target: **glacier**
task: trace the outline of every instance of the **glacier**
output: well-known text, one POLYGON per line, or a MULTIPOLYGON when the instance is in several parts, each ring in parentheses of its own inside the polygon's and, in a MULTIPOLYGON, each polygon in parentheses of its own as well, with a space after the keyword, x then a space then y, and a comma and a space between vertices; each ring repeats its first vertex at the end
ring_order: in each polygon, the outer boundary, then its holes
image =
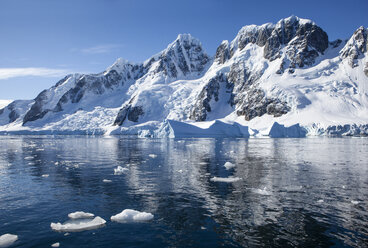
POLYGON ((348 40, 329 41, 328 36, 315 22, 295 16, 291 16, 273 24, 243 26, 232 41, 222 41, 213 57, 208 55, 202 47, 201 42, 189 34, 181 34, 162 51, 141 63, 132 63, 120 58, 103 72, 95 74, 74 74, 66 76, 50 88, 43 91, 33 100, 16 100, 5 104, 0 110, 0 134, 72 134, 95 135, 134 135, 157 138, 168 137, 272 137, 341 136, 368 136, 368 29, 360 26, 348 40))

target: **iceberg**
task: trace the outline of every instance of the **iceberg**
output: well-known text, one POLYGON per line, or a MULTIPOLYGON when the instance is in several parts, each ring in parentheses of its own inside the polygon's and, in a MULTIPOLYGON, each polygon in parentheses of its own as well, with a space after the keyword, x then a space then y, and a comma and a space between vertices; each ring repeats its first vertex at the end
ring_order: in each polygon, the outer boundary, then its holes
POLYGON ((111 220, 117 222, 125 223, 126 222, 131 222, 148 221, 153 219, 154 217, 154 215, 150 213, 137 211, 135 210, 130 209, 126 209, 117 215, 111 216, 111 220))
POLYGON ((75 211, 77 212, 69 213, 68 216, 71 220, 72 219, 90 218, 94 217, 94 214, 90 213, 88 213, 81 211, 75 211))
POLYGON ((284 125, 277 123, 279 122, 274 122, 269 132, 269 136, 272 138, 286 138, 284 137, 293 138, 297 138, 306 137, 307 132, 305 128, 302 127, 298 124, 293 125, 288 127, 285 127, 284 125))
POLYGON ((238 177, 230 177, 226 178, 220 177, 214 177, 210 179, 211 181, 216 182, 220 182, 231 183, 236 182, 242 179, 238 177))
POLYGON ((3 248, 8 247, 14 243, 14 242, 18 240, 18 236, 17 235, 9 234, 5 234, 0 236, 0 248, 3 248))
POLYGON ((230 162, 226 162, 224 165, 224 167, 228 170, 233 168, 237 166, 236 165, 230 162))
POLYGON ((118 166, 118 167, 114 169, 114 175, 121 175, 128 171, 130 169, 126 168, 123 167, 119 166, 118 166))
POLYGON ((219 120, 215 120, 210 126, 206 128, 202 128, 192 124, 178 121, 170 120, 166 120, 159 129, 155 132, 154 136, 160 138, 168 137, 169 138, 194 138, 199 137, 203 138, 214 137, 244 137, 248 138, 250 136, 249 131, 247 126, 243 126, 238 123, 234 123, 230 124, 219 120))
POLYGON ((104 226, 105 226, 106 221, 100 217, 98 216, 92 219, 91 218, 87 219, 72 219, 62 224, 60 223, 51 223, 50 227, 55 231, 64 232, 78 232, 86 230, 91 230, 100 228, 104 226))

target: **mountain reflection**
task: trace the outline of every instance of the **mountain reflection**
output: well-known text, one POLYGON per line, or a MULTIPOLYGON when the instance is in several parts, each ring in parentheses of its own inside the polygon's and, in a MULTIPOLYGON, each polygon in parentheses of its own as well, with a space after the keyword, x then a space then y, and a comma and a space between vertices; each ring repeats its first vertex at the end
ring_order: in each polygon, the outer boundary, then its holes
MULTIPOLYGON (((368 186, 367 174, 368 141, 364 139, 171 139, 164 140, 110 137, 3 137, 0 141, 0 209, 11 213, 17 209, 45 204, 50 208, 55 208, 54 215, 61 211, 66 213, 82 207, 106 218, 128 207, 155 214, 154 237, 167 247, 199 247, 205 242, 211 246, 221 246, 246 247, 250 246, 279 247, 296 246, 309 247, 338 245, 361 246, 368 240, 368 216, 367 212, 368 186), (240 181, 228 183, 210 181, 214 177, 240 177, 240 181), (118 165, 129 169, 123 175, 114 175, 114 170, 118 165), (223 165, 228 161, 237 166, 227 171, 223 165), (64 202, 70 209, 61 209, 57 202, 64 202), (112 183, 107 183, 102 180, 107 178, 112 183), (360 202, 354 205, 352 201, 360 202)), ((6 222, 6 216, 0 213, 0 221, 6 222)))

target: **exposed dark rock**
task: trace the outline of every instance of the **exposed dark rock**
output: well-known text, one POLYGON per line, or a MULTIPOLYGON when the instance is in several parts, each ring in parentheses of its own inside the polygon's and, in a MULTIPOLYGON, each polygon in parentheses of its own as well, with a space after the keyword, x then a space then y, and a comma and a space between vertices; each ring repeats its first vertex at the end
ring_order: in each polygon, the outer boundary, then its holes
POLYGON ((11 123, 15 121, 19 116, 19 114, 16 110, 15 102, 13 102, 9 104, 8 107, 8 108, 10 112, 8 116, 9 118, 9 123, 11 123))
POLYGON ((1 109, 0 110, 0 115, 2 115, 4 111, 5 107, 1 109))
POLYGON ((233 98, 232 105, 235 105, 239 116, 244 116, 245 120, 250 120, 257 116, 261 116, 267 114, 277 117, 287 113, 290 109, 285 101, 283 102, 277 99, 266 98, 264 91, 260 89, 257 82, 261 75, 261 72, 252 72, 245 67, 243 63, 232 64, 228 77, 229 83, 232 83, 234 85, 232 91, 234 96, 233 98))
POLYGON ((325 131, 327 135, 336 136, 367 136, 368 134, 368 124, 362 125, 351 124, 347 124, 345 125, 329 126, 325 131))
POLYGON ((216 51, 215 60, 219 62, 221 64, 225 63, 230 57, 229 41, 223 41, 219 47, 218 47, 216 51))
POLYGON ((238 104, 239 106, 237 113, 240 116, 244 116, 245 120, 249 121, 254 118, 262 116, 265 114, 273 115, 274 117, 278 117, 282 115, 287 113, 290 109, 285 102, 281 102, 280 100, 267 98, 262 90, 254 87, 248 91, 238 104))
POLYGON ((339 46, 341 46, 339 45, 343 42, 342 41, 341 39, 338 39, 329 43, 331 47, 332 45, 333 48, 337 48, 339 46))
POLYGON ((270 36, 273 29, 273 25, 269 25, 265 24, 267 25, 257 26, 248 26, 239 31, 238 38, 238 46, 241 51, 247 44, 251 43, 256 44, 261 47, 265 45, 267 41, 270 36))
MULTIPOLYGON (((281 57, 280 51, 283 45, 287 46, 286 52, 287 56, 290 61, 290 66, 294 69, 296 65, 299 67, 303 67, 306 65, 312 65, 319 53, 323 53, 328 46, 328 36, 322 29, 313 23, 309 22, 304 23, 300 23, 298 17, 292 17, 283 20, 278 23, 270 36, 265 43, 264 52, 264 57, 272 61, 281 57)), ((284 71, 280 69, 277 73, 284 71)))
POLYGON ((47 104, 48 99, 47 96, 47 90, 43 90, 35 99, 35 101, 34 103, 30 109, 25 115, 23 119, 23 125, 30 121, 34 121, 43 117, 46 113, 50 111, 49 109, 44 110, 43 107, 43 105, 47 104))
POLYGON ((178 77, 180 71, 184 76, 194 72, 201 72, 204 68, 205 65, 209 62, 209 58, 203 50, 199 41, 193 38, 189 35, 179 35, 176 41, 167 48, 158 58, 159 62, 159 66, 157 67, 155 72, 157 73, 162 71, 163 72, 170 77, 174 78, 178 77))
POLYGON ((209 80, 208 84, 203 88, 198 97, 196 102, 192 108, 190 112, 190 116, 188 117, 192 120, 199 121, 205 121, 207 117, 207 113, 212 111, 210 104, 210 102, 213 98, 216 101, 220 100, 219 99, 219 92, 221 85, 222 84, 226 85, 227 84, 227 80, 225 75, 224 74, 221 74, 217 75, 213 78, 209 80))
POLYGON ((365 75, 368 77, 368 61, 365 65, 364 70, 365 75))
POLYGON ((127 118, 130 121, 134 122, 138 122, 139 116, 143 115, 144 113, 142 106, 133 106, 129 104, 127 105, 126 105, 121 109, 120 109, 118 114, 115 120, 113 125, 117 125, 121 126, 127 118))
POLYGON ((365 53, 368 49, 368 31, 362 26, 356 30, 353 35, 342 50, 341 50, 340 54, 340 58, 344 59, 348 59, 348 62, 351 67, 355 67, 358 66, 357 61, 357 59, 365 53))

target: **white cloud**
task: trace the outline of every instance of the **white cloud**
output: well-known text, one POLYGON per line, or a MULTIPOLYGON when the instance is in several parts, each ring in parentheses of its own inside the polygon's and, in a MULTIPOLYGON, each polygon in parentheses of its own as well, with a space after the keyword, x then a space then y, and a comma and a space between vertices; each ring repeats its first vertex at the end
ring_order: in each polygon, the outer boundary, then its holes
POLYGON ((81 49, 81 52, 87 54, 100 54, 109 53, 118 48, 122 46, 121 45, 113 44, 103 44, 105 45, 100 45, 92 47, 81 49))
POLYGON ((38 67, 28 67, 24 68, 0 68, 0 80, 2 79, 6 79, 18 77, 34 76, 43 77, 60 77, 65 76, 65 75, 70 73, 70 71, 63 69, 57 69, 38 67))

